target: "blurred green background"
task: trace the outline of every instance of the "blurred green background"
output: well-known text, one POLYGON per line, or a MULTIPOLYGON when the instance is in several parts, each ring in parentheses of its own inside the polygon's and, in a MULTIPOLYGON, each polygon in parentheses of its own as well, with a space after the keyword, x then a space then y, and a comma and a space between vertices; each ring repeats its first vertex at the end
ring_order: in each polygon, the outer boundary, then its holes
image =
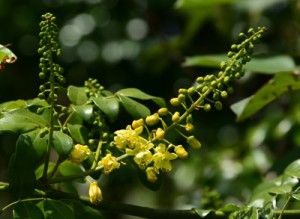
MULTIPOLYGON (((186 56, 205 54, 227 53, 232 43, 236 42, 238 33, 252 27, 264 26, 268 28, 268 32, 254 52, 260 54, 282 54, 290 56, 298 64, 300 60, 300 39, 299 34, 300 0, 179 0, 175 1, 149 0, 31 0, 24 1, 9 0, 0 0, 0 23, 1 27, 0 44, 12 44, 9 48, 19 57, 14 65, 6 65, 6 69, 0 73, 0 102, 18 99, 30 99, 37 96, 39 83, 38 55, 37 53, 40 16, 46 12, 52 12, 57 18, 57 23, 60 28, 59 39, 64 54, 59 61, 64 68, 68 84, 82 86, 84 81, 90 77, 96 78, 107 89, 114 91, 126 87, 136 87, 152 95, 160 96, 168 99, 176 95, 179 88, 191 86, 196 77, 217 71, 212 68, 186 68, 181 66, 186 56)), ((264 176, 271 177, 281 172, 288 162, 299 157, 300 137, 299 133, 300 115, 299 95, 296 91, 285 95, 252 118, 240 123, 236 123, 234 114, 229 108, 231 104, 250 95, 269 80, 271 76, 248 72, 244 78, 234 83, 235 92, 224 104, 224 110, 207 113, 200 111, 195 113, 197 134, 204 147, 199 151, 190 151, 190 159, 175 162, 173 171, 165 176, 160 191, 150 191, 138 182, 135 173, 126 166, 111 175, 100 179, 105 199, 152 207, 165 207, 181 209, 195 207, 209 208, 216 207, 229 202, 238 203, 246 203, 251 194, 251 190, 260 182, 264 176)), ((6 170, 9 157, 13 153, 16 136, 10 134, 0 135, 0 181, 6 180, 6 170)), ((113 128, 123 128, 131 118, 125 114, 113 128)), ((10 197, 0 197, 0 207, 4 206, 10 197)), ((109 218, 121 218, 117 215, 109 215, 109 218)))

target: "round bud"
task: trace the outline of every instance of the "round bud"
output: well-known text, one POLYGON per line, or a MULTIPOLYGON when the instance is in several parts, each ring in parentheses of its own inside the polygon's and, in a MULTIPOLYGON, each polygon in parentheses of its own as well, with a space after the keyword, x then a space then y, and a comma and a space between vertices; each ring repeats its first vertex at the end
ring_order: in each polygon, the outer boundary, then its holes
POLYGON ((182 88, 178 90, 178 93, 181 94, 186 94, 187 92, 187 90, 183 88, 182 88))
POLYGON ((45 79, 46 74, 44 72, 40 72, 39 75, 40 80, 41 79, 45 79))
POLYGON ((175 122, 179 121, 180 117, 180 113, 179 112, 175 112, 172 117, 172 121, 175 122))
POLYGON ((183 94, 179 94, 178 96, 178 100, 181 104, 182 103, 185 101, 185 95, 183 94))
POLYGON ((203 83, 204 79, 203 77, 198 77, 196 80, 197 83, 203 83))
POLYGON ((186 118, 186 123, 192 123, 193 121, 192 114, 189 114, 186 118))
POLYGON ((208 103, 207 102, 204 106, 204 110, 207 112, 211 110, 211 105, 208 103))
POLYGON ((160 116, 164 116, 168 114, 168 109, 166 107, 162 107, 164 108, 160 108, 158 111, 158 113, 160 116))
POLYGON ((224 99, 228 97, 228 95, 227 91, 222 91, 221 93, 221 97, 224 99))
POLYGON ((222 110, 222 103, 220 101, 216 101, 214 104, 214 107, 218 110, 222 110))
POLYGON ((176 106, 180 105, 180 100, 179 102, 178 98, 171 98, 170 102, 172 106, 176 106))
POLYGON ((191 95, 194 94, 196 92, 196 88, 194 87, 190 87, 187 92, 189 92, 187 93, 191 95))
POLYGON ((45 98, 45 96, 43 92, 42 92, 38 94, 38 98, 43 99, 45 98))

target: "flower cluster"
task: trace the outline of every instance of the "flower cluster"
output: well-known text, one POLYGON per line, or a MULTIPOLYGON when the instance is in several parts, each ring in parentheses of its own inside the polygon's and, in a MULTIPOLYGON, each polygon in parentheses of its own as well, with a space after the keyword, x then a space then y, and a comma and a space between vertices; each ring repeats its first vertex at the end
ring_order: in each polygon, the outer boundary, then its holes
POLYGON ((124 150, 126 154, 133 157, 134 162, 138 165, 140 169, 145 169, 147 177, 150 182, 156 182, 159 172, 167 172, 172 170, 171 161, 177 158, 186 158, 188 153, 183 145, 175 145, 166 139, 166 135, 170 130, 174 130, 186 139, 186 143, 194 149, 201 149, 201 144, 195 136, 190 134, 194 129, 193 121, 191 112, 202 108, 206 111, 210 111, 213 105, 218 110, 222 109, 221 99, 224 99, 233 92, 233 88, 228 84, 231 80, 241 78, 244 74, 243 66, 250 61, 253 50, 253 43, 260 39, 266 28, 258 28, 258 30, 249 29, 248 34, 240 34, 240 37, 245 39, 239 45, 234 44, 231 48, 233 50, 228 53, 229 60, 220 64, 220 72, 216 75, 208 75, 204 77, 198 77, 196 80, 196 85, 186 89, 179 89, 178 96, 171 99, 170 104, 178 110, 173 113, 166 107, 160 109, 155 113, 146 117, 147 118, 133 121, 132 125, 126 127, 126 129, 115 131, 114 145, 120 150, 124 150), (145 132, 147 137, 143 137, 145 132))

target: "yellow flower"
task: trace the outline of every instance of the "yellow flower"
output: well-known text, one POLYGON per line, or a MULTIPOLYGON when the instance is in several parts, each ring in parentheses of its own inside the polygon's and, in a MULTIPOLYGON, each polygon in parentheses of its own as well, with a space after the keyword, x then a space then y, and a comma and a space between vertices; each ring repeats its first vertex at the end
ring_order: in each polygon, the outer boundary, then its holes
POLYGON ((148 150, 149 151, 144 151, 140 152, 135 155, 134 160, 139 166, 140 169, 145 169, 149 163, 150 164, 152 161, 152 153, 148 150))
POLYGON ((160 170, 168 172, 172 170, 172 166, 170 162, 170 160, 173 160, 177 158, 178 157, 175 153, 171 153, 166 149, 166 145, 162 143, 160 143, 155 149, 154 148, 155 152, 153 155, 153 159, 154 163, 153 167, 156 172, 159 173, 159 169, 160 170))
POLYGON ((98 163, 98 166, 103 166, 104 170, 105 175, 106 174, 109 174, 111 172, 115 169, 118 169, 120 167, 120 163, 115 159, 117 158, 111 155, 112 154, 107 154, 106 156, 101 159, 98 163))
POLYGON ((71 161, 78 164, 82 163, 90 154, 91 152, 88 146, 84 145, 76 144, 70 154, 70 158, 69 156, 70 161, 71 161))
POLYGON ((183 159, 187 157, 188 155, 188 153, 182 145, 177 145, 179 146, 176 146, 174 150, 176 154, 177 154, 179 158, 183 159))
POLYGON ((148 167, 146 170, 146 174, 148 181, 152 182, 153 183, 158 179, 157 176, 157 175, 153 167, 148 167))
POLYGON ((140 126, 133 130, 129 124, 126 128, 126 129, 119 130, 115 132, 116 136, 114 138, 114 143, 118 149, 122 149, 127 146, 131 148, 134 148, 134 146, 138 140, 139 135, 141 134, 143 130, 143 126, 140 126))
POLYGON ((90 201, 91 203, 96 205, 99 204, 102 200, 102 193, 98 185, 97 186, 97 182, 92 182, 91 184, 90 182, 89 191, 89 195, 90 201))

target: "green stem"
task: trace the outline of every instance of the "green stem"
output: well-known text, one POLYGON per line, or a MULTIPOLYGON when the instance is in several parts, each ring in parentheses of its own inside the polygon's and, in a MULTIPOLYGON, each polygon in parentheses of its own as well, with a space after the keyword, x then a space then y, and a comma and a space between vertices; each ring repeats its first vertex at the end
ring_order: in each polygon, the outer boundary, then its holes
POLYGON ((100 153, 100 151, 102 147, 103 142, 101 139, 98 144, 97 149, 95 153, 95 159, 92 165, 91 169, 92 169, 96 168, 98 161, 100 153))
MULTIPOLYGON (((94 173, 96 173, 102 170, 103 168, 103 166, 99 166, 93 169, 90 169, 86 171, 81 173, 68 176, 61 177, 52 179, 51 179, 47 182, 50 184, 60 183, 62 182, 71 181, 73 180, 82 178, 90 175, 94 173)), ((126 158, 131 155, 124 154, 117 158, 117 161, 120 161, 126 158)))
POLYGON ((21 200, 22 199, 13 202, 7 205, 0 210, 0 215, 9 208, 19 203, 19 202, 32 201, 40 201, 45 199, 43 198, 27 198, 29 199, 25 199, 21 200))
POLYGON ((50 76, 50 80, 49 78, 50 84, 50 92, 49 96, 50 100, 50 122, 49 135, 47 148, 46 155, 46 159, 44 164, 44 168, 42 177, 42 181, 47 181, 47 176, 49 163, 50 159, 50 155, 52 147, 53 136, 54 126, 54 115, 55 99, 54 101, 55 95, 55 87, 54 89, 55 83, 55 76, 53 70, 52 53, 50 53, 49 58, 50 70, 49 68, 50 76))

